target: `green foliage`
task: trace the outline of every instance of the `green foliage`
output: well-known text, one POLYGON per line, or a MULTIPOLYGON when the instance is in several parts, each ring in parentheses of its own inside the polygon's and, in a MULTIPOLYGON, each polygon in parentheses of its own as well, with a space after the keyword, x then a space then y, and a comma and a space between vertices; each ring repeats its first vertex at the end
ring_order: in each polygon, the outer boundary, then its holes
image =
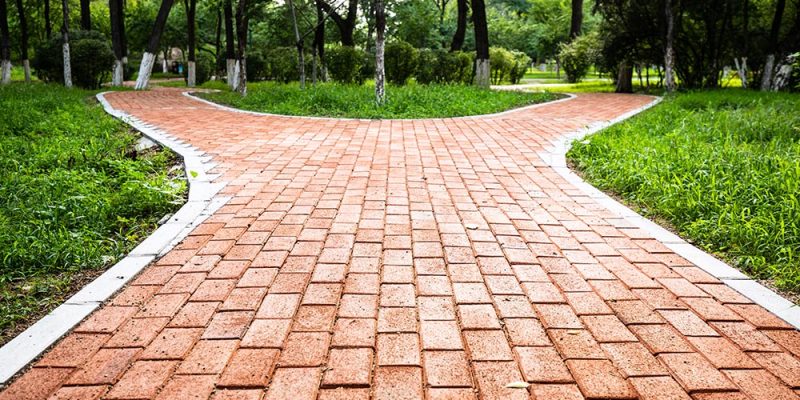
POLYGON ((586 75, 592 65, 597 62, 599 54, 598 50, 600 45, 596 34, 588 34, 577 37, 571 43, 563 43, 560 45, 559 58, 563 69, 566 75, 566 81, 570 83, 576 83, 581 81, 586 75))
POLYGON ((501 83, 509 76, 515 64, 515 59, 513 54, 509 50, 498 47, 490 47, 490 59, 491 77, 492 83, 496 85, 501 83))
MULTIPOLYGON (((114 55, 109 43, 98 31, 72 31, 70 35, 70 60, 73 83, 78 86, 91 89, 99 88, 102 83, 109 78, 114 61, 114 55)), ((63 82, 63 72, 62 39, 60 35, 55 36, 42 47, 37 49, 33 64, 39 79, 48 82, 63 82)))
POLYGON ((395 41, 386 45, 385 52, 385 67, 386 77, 389 82, 398 85, 404 85, 409 78, 414 75, 417 65, 417 50, 408 43, 401 41, 395 41))
POLYGON ((474 53, 460 52, 450 52, 443 50, 419 49, 418 64, 415 76, 417 82, 422 84, 437 83, 462 83, 469 84, 472 80, 472 71, 474 60, 474 53))
POLYGON ((266 78, 280 82, 287 82, 299 80, 297 53, 297 49, 292 47, 280 47, 267 51, 267 63, 266 78))
MULTIPOLYGON (((246 53, 246 73, 248 81, 256 81, 266 79, 269 70, 268 67, 268 63, 264 53, 258 50, 251 50, 246 53)), ((227 68, 227 60, 223 57, 218 63, 218 65, 222 65, 221 71, 227 68)))
POLYGON ((384 106, 377 106, 374 100, 374 89, 367 85, 345 85, 332 83, 318 84, 302 90, 295 84, 280 84, 272 82, 259 82, 248 85, 248 95, 243 97, 220 86, 208 86, 224 90, 216 93, 204 93, 200 95, 207 99, 236 107, 255 111, 291 115, 323 116, 359 118, 410 118, 449 117, 493 113, 516 107, 552 100, 560 96, 546 93, 529 93, 485 90, 469 85, 420 85, 390 86, 387 90, 390 99, 384 106))
POLYGON ((513 58, 513 65, 509 73, 509 79, 512 84, 516 84, 520 82, 520 81, 527 71, 530 65, 532 60, 524 53, 517 51, 511 51, 513 58))
POLYGON ((325 56, 326 64, 330 77, 335 81, 341 83, 354 83, 362 81, 363 74, 362 69, 365 63, 365 52, 354 47, 342 46, 332 46, 326 50, 325 56))
POLYGON ((0 204, 0 341, 18 321, 46 312, 46 307, 62 300, 80 272, 104 267, 118 260, 154 228, 162 216, 176 210, 183 201, 185 183, 169 176, 167 171, 176 160, 169 151, 152 151, 138 155, 131 150, 137 137, 87 98, 91 92, 42 84, 12 84, 0 88, 0 204))
MULTIPOLYGON (((215 61, 214 56, 207 52, 199 51, 201 52, 196 53, 196 67, 195 76, 197 85, 200 85, 208 81, 214 73, 215 61)), ((185 80, 188 78, 188 68, 185 68, 183 76, 185 80)), ((247 62, 249 63, 249 57, 247 62)), ((249 64, 248 68, 249 71, 249 64)))
POLYGON ((415 73, 415 78, 417 83, 428 84, 436 82, 439 76, 437 66, 438 59, 437 52, 426 48, 418 49, 418 55, 417 59, 418 63, 415 73))
POLYGON ((780 288, 800 291, 800 112, 800 99, 797 95, 725 90, 682 94, 665 100, 663 104, 627 122, 611 127, 583 142, 576 143, 568 156, 591 184, 618 194, 639 207, 647 215, 664 218, 684 236, 704 248, 719 253, 756 278, 772 278, 780 288))

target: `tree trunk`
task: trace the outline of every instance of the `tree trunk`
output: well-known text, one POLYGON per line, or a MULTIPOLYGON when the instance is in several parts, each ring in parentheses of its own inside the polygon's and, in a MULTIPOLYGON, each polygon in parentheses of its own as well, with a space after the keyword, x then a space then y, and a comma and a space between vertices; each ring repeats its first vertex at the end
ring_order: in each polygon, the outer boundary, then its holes
POLYGON ((225 26, 226 52, 226 73, 228 86, 232 89, 236 89, 236 81, 238 76, 236 56, 233 17, 232 5, 231 0, 224 0, 224 20, 225 26))
POLYGON ((305 68, 304 49, 304 45, 303 41, 300 36, 297 20, 296 11, 292 0, 288 0, 287 4, 290 9, 293 25, 295 37, 295 42, 298 53, 298 69, 300 86, 301 90, 305 88, 305 68))
POLYGON ((615 92, 620 93, 632 93, 633 91, 632 84, 633 70, 629 62, 623 61, 619 66, 616 87, 615 92))
POLYGON ((582 29, 583 13, 583 0, 571 0, 571 19, 570 34, 570 38, 573 39, 581 34, 582 29))
POLYGON ((112 46, 115 56, 115 61, 112 73, 112 86, 122 86, 124 79, 124 65, 123 60, 125 56, 123 49, 122 37, 124 27, 120 25, 124 19, 122 8, 123 4, 122 0, 109 0, 109 7, 112 42, 112 46))
POLYGON ((467 25, 469 7, 468 0, 457 0, 457 25, 456 30, 453 36, 450 48, 451 51, 459 51, 462 49, 465 37, 467 25))
POLYGON ((246 45, 248 29, 247 0, 239 0, 236 15, 237 36, 238 52, 237 56, 238 62, 238 73, 236 91, 240 93, 243 97, 247 95, 246 57, 246 45))
POLYGON ((63 16, 62 33, 62 46, 63 62, 64 84, 66 88, 72 88, 71 62, 70 57, 69 32, 69 5, 68 0, 62 0, 62 12, 63 16))
MULTIPOLYGON (((215 61, 220 58, 221 45, 222 25, 222 17, 221 10, 218 9, 216 14, 215 43, 215 51, 214 53, 215 57, 215 61)), ((216 72, 216 66, 215 69, 216 72)))
POLYGON ((20 33, 20 58, 21 58, 24 70, 25 82, 30 84, 31 80, 31 76, 28 49, 28 33, 27 20, 24 7, 22 0, 16 0, 16 5, 18 12, 18 18, 20 33))
POLYGON ((10 44, 7 7, 6 0, 0 0, 0 84, 9 84, 11 81, 11 77, 10 44))
POLYGON ((80 23, 81 29, 87 31, 91 30, 91 19, 90 0, 80 0, 80 23))
POLYGON ((314 44, 319 62, 319 78, 322 82, 327 80, 326 66, 324 56, 325 38, 325 23, 326 19, 324 13, 321 3, 321 0, 315 0, 315 4, 317 13, 317 25, 315 29, 315 35, 314 44))
POLYGON ((664 64, 666 77, 665 84, 666 91, 671 94, 675 89, 674 68, 674 16, 672 6, 672 0, 665 0, 665 13, 667 29, 666 35, 665 58, 664 64))
POLYGON ((187 28, 188 44, 187 87, 196 87, 196 29, 196 4, 197 0, 189 0, 185 0, 185 4, 187 4, 187 28))
POLYGON ((376 58, 375 87, 376 101, 380 106, 386 103, 385 81, 384 50, 385 42, 385 37, 386 21, 383 0, 375 0, 376 39, 376 58))
POLYGON ((761 89, 763 91, 770 90, 772 86, 773 77, 775 66, 774 64, 776 55, 781 23, 785 7, 785 0, 777 0, 775 11, 772 22, 768 44, 769 49, 762 76, 761 89))
POLYGON ((484 0, 471 0, 472 6, 472 17, 473 21, 476 51, 475 72, 475 85, 482 87, 490 87, 490 71, 489 48, 488 28, 487 23, 485 5, 484 0))
POLYGON ((353 33, 355 28, 358 6, 358 0, 349 0, 348 7, 348 13, 344 18, 334 11, 333 7, 324 0, 320 0, 320 5, 325 12, 329 13, 330 17, 338 27, 340 34, 340 41, 343 46, 354 47, 355 45, 354 37, 353 33))
POLYGON ((49 40, 51 38, 52 34, 52 27, 50 13, 50 0, 44 0, 44 18, 46 38, 49 40))
MULTIPOLYGON (((143 55, 138 77, 135 87, 136 90, 142 90, 147 87, 154 63, 155 63, 155 57, 159 49, 159 42, 167 21, 174 0, 162 0, 148 43, 147 47, 143 55)), ((165 51, 165 61, 167 55, 165 51)))

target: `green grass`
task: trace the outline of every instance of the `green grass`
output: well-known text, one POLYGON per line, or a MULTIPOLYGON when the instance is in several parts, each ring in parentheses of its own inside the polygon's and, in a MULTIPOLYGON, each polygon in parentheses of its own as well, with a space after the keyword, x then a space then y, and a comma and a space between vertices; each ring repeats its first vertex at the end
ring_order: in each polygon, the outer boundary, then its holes
POLYGON ((309 86, 302 91, 297 83, 283 84, 271 82, 248 83, 248 95, 243 98, 236 93, 229 91, 220 83, 207 84, 206 87, 221 88, 222 92, 201 94, 206 99, 244 109, 262 112, 290 115, 321 116, 377 119, 384 118, 418 118, 451 117, 494 113, 522 106, 553 100, 559 97, 553 94, 492 91, 464 85, 421 85, 391 86, 387 87, 388 103, 380 107, 374 101, 374 87, 369 85, 343 85, 331 83, 319 84, 315 87, 309 86))
POLYGON ((648 215, 664 219, 683 236, 708 250, 719 254, 747 273, 757 278, 773 279, 778 287, 800 293, 800 111, 800 96, 729 89, 681 94, 669 98, 653 109, 624 123, 611 127, 575 145, 567 156, 592 184, 602 189, 616 193, 648 215))
POLYGON ((180 207, 186 188, 184 180, 167 172, 177 162, 174 154, 165 150, 138 153, 132 150, 138 136, 104 112, 92 97, 94 93, 77 89, 68 90, 58 85, 12 83, 0 88, 0 224, 0 344, 19 328, 59 303, 87 276, 114 263, 155 228, 159 219, 180 207))

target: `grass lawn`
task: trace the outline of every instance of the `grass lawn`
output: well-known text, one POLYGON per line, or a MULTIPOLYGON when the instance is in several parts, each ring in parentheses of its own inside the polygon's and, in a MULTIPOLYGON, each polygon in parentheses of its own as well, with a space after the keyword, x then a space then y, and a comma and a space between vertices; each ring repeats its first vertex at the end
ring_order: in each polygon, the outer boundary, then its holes
POLYGON ((591 184, 620 196, 647 215, 663 219, 685 237, 701 247, 720 255, 753 277, 772 280, 780 288, 800 293, 800 112, 800 95, 767 93, 730 89, 681 94, 665 99, 662 104, 628 121, 609 128, 581 142, 576 142, 567 157, 591 184))
POLYGON ((374 87, 370 85, 344 85, 332 83, 319 84, 315 87, 310 85, 302 91, 297 83, 284 84, 271 82, 248 83, 248 95, 243 98, 236 93, 228 90, 221 83, 215 82, 204 86, 221 89, 221 92, 200 94, 203 98, 238 108, 255 111, 288 115, 322 116, 358 118, 418 118, 451 117, 494 113, 514 108, 557 99, 558 95, 546 93, 529 93, 486 90, 464 85, 421 85, 391 86, 387 87, 388 103, 380 108, 374 101, 374 87))
POLYGON ((168 170, 179 161, 169 150, 134 151, 133 147, 139 136, 105 113, 92 97, 94 93, 77 89, 68 90, 59 85, 14 83, 0 88, 0 246, 0 344, 8 340, 19 330, 56 306, 94 275, 120 258, 154 229, 163 216, 178 209, 183 202, 186 189, 185 181, 168 170))

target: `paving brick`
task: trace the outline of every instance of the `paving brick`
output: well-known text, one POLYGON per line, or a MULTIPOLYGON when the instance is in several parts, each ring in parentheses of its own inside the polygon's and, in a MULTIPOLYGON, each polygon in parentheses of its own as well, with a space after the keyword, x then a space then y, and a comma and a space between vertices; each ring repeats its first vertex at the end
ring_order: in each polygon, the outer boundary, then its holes
POLYGON ((509 318, 534 318, 536 315, 527 297, 519 295, 510 296, 502 295, 496 295, 494 297, 499 316, 504 319, 509 318))
POLYGON ((157 317, 173 317, 177 313, 188 297, 188 294, 165 294, 155 296, 142 307, 136 317, 140 318, 157 317))
POLYGON ((574 382, 572 376, 569 372, 557 351, 552 347, 515 347, 514 351, 520 364, 523 375, 526 381, 540 383, 567 383, 574 382))
POLYGON ((201 328, 166 328, 160 332, 138 357, 141 359, 153 359, 151 360, 161 359, 165 360, 170 359, 183 359, 199 338, 203 331, 201 328))
POLYGON ((88 334, 74 333, 67 336, 52 349, 43 356, 36 364, 37 366, 56 367, 75 367, 83 364, 109 339, 110 335, 106 334, 88 334))
POLYGON ((800 361, 791 355, 786 353, 750 353, 750 356, 766 369, 779 378, 789 386, 794 387, 800 387, 800 361))
POLYGON ((423 352, 424 368, 427 384, 434 387, 470 387, 473 385, 466 353, 462 351, 427 351, 423 352))
POLYGON ((558 350, 563 359, 603 359, 607 357, 596 341, 588 331, 580 329, 576 330, 570 329, 549 329, 548 333, 552 339, 552 342, 558 350))
POLYGON ((292 318, 295 314, 299 305, 301 297, 299 294, 287 294, 269 293, 264 299, 256 314, 256 318, 292 318))
POLYGON ((725 374, 740 387, 742 391, 753 398, 776 399, 796 399, 797 395, 784 385, 776 378, 764 370, 726 370, 725 374))
POLYGON ((418 335, 415 333, 383 333, 378 335, 377 340, 377 365, 382 366, 420 366, 420 347, 418 335))
POLYGON ((201 399, 208 398, 214 389, 214 383, 217 377, 213 375, 175 375, 166 384, 156 397, 156 400, 179 400, 197 398, 201 399))
POLYGON ((203 339, 238 339, 242 338, 248 328, 253 317, 254 312, 244 311, 230 311, 228 312, 220 312, 215 314, 202 336, 203 339))
POLYGON ((418 326, 416 309, 412 307, 406 308, 383 308, 379 310, 377 326, 377 331, 380 333, 413 332, 418 332, 418 326))
POLYGON ((604 343, 600 345, 619 370, 622 375, 626 377, 668 375, 668 371, 664 367, 641 343, 635 342, 628 342, 624 343, 604 343))
MULTIPOLYGON (((237 283, 237 287, 253 287, 266 288, 271 284, 277 275, 278 269, 276 268, 249 268, 246 269, 237 283)), ((213 270, 210 275, 213 275, 213 270)))
POLYGON ((637 341, 636 338, 616 316, 612 315, 600 315, 596 316, 587 316, 581 317, 581 320, 597 341, 601 343, 612 342, 628 342, 637 341))
POLYGON ((513 360, 512 353, 503 331, 499 330, 479 330, 477 331, 465 331, 462 333, 470 353, 471 360, 476 361, 508 361, 513 360))
POLYGON ((263 390, 259 389, 218 389, 212 394, 211 400, 261 400, 263 390))
POLYGON ((378 367, 375 371, 375 376, 373 384, 374 396, 375 400, 388 399, 397 400, 406 399, 410 400, 423 398, 423 385, 421 368, 415 367, 378 367))
POLYGON ((239 349, 233 355, 225 369, 216 384, 219 387, 255 387, 259 388, 267 385, 278 358, 279 351, 275 349, 239 349))
POLYGON ((353 348, 351 349, 331 349, 328 362, 322 380, 322 385, 334 387, 339 386, 348 386, 369 385, 371 378, 373 363, 373 350, 368 348, 353 348))
POLYGON ((177 373, 182 374, 218 374, 222 372, 236 348, 238 344, 238 340, 200 340, 194 347, 178 368, 177 373))
POLYGON ((530 388, 532 398, 539 399, 550 399, 573 400, 583 400, 584 398, 576 384, 534 384, 530 388))
POLYGON ((75 329, 76 332, 85 333, 109 333, 113 332, 129 318, 137 312, 138 307, 128 306, 107 306, 101 308, 90 316, 75 329))
POLYGON ((296 400, 315 399, 317 395, 320 376, 320 368, 276 368, 271 384, 266 393, 265 400, 296 400))
POLYGON ((484 399, 503 399, 518 400, 528 399, 528 394, 527 390, 511 388, 506 387, 509 383, 523 381, 522 375, 514 362, 474 362, 473 368, 479 391, 480 397, 484 399))
POLYGON ((610 361, 606 360, 567 360, 566 363, 584 396, 588 398, 621 399, 636 398, 636 393, 630 385, 617 371, 610 361))
POLYGON ((497 315, 491 304, 467 304, 458 306, 458 313, 460 317, 461 325, 462 329, 500 329, 500 326, 497 315))
POLYGON ((140 350, 141 349, 130 348, 128 349, 100 349, 79 368, 66 382, 67 384, 80 385, 114 384, 119 377, 140 350))
POLYGON ((423 349, 428 350, 463 350, 464 348, 461 342, 461 337, 458 326, 455 321, 430 321, 422 320, 420 323, 420 336, 423 349))
POLYGON ((657 376, 655 377, 634 377, 629 380, 637 392, 642 400, 690 400, 692 399, 673 378, 665 376, 657 376))
POLYGON ((409 307, 416 306, 414 286, 410 284, 381 284, 380 307, 409 307))
POLYGON ((704 358, 700 354, 694 353, 662 354, 657 357, 671 370, 673 376, 681 385, 686 390, 690 392, 701 391, 736 391, 736 386, 704 358))
POLYGON ((32 400, 45 399, 59 387, 69 375, 73 372, 73 368, 33 368, 18 379, 0 393, 0 400, 32 400))
POLYGON ((756 363, 735 345, 727 339, 720 337, 688 337, 687 339, 692 345, 718 368, 732 368, 736 369, 743 368, 759 368, 759 364, 756 363))
POLYGON ((167 380, 178 363, 177 361, 139 361, 134 363, 104 397, 110 399, 152 398, 167 380))
POLYGON ((455 307, 451 298, 449 297, 418 297, 420 320, 455 320, 456 316, 455 307))
POLYGON ((781 351, 780 347, 775 344, 770 338, 760 331, 756 330, 752 325, 744 322, 713 322, 710 324, 724 335, 730 339, 745 351, 781 351))
POLYGON ((596 315, 611 314, 612 310, 608 306, 603 299, 593 292, 573 292, 564 294, 568 302, 577 315, 596 315))
POLYGON ((255 288, 234 288, 230 293, 226 300, 222 304, 220 308, 221 311, 255 311, 266 294, 266 289, 257 287, 255 288))
POLYGON ((751 304, 747 304, 745 305, 730 305, 728 306, 757 328, 762 329, 787 329, 794 330, 794 327, 768 311, 759 305, 751 304))
POLYGON ((569 305, 563 304, 538 304, 535 308, 545 328, 550 329, 554 328, 575 329, 582 329, 583 326, 578 316, 573 311, 569 305))
POLYGON ((426 393, 429 400, 473 400, 477 399, 477 394, 473 388, 437 388, 428 388, 426 393))
POLYGON ((376 325, 376 320, 371 318, 367 319, 360 319, 340 318, 335 322, 332 345, 336 347, 375 347, 376 325))
MULTIPOLYGON (((48 398, 54 400, 98 400, 107 390, 107 386, 66 386, 59 389, 48 398)), ((16 398, 21 399, 25 398, 21 396, 16 398)), ((3 398, 3 394, 0 394, 0 398, 3 398)), ((16 395, 13 392, 12 395, 16 395)))
POLYGON ((217 302, 194 302, 185 304, 169 323, 168 326, 173 327, 205 327, 211 319, 220 304, 217 302))

